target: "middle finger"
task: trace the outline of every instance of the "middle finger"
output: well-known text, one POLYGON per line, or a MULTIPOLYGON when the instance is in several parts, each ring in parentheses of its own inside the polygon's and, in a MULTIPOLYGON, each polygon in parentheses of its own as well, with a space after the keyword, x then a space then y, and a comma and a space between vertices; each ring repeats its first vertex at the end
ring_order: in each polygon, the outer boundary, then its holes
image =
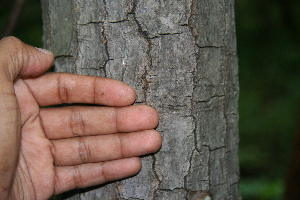
POLYGON ((134 105, 136 106, 118 107, 106 107, 84 106, 73 106, 57 108, 45 108, 41 109, 40 114, 45 133, 48 139, 59 139, 81 136, 111 134, 121 132, 132 132, 144 130, 153 129, 158 125, 158 112, 153 107, 142 105, 134 105))

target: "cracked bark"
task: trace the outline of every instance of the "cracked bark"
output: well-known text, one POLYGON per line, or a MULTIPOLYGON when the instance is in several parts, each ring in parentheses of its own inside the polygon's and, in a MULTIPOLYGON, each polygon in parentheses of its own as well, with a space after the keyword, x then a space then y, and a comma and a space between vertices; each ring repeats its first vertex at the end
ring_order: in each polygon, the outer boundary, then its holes
POLYGON ((238 88, 236 46, 234 16, 234 0, 212 0, 149 0, 145 1, 133 0, 118 0, 114 1, 96 0, 42 0, 44 24, 44 35, 45 47, 53 51, 56 55, 55 70, 89 75, 106 76, 123 81, 135 88, 137 92, 137 98, 136 103, 151 105, 158 109, 161 118, 158 130, 163 134, 163 146, 157 154, 147 156, 142 159, 143 167, 138 175, 128 179, 85 190, 74 191, 63 195, 64 198, 72 200, 95 199, 155 199, 159 200, 180 199, 205 199, 210 198, 215 200, 234 199, 240 199, 238 188, 239 175, 238 160, 238 128, 237 123, 238 117, 237 110, 238 88))

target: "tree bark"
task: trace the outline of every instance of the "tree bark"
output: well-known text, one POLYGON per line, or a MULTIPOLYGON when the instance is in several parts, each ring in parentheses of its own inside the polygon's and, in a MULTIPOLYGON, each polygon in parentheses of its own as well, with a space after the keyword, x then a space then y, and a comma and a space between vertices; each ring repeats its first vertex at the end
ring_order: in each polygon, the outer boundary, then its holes
POLYGON ((223 200, 227 199, 240 200, 238 185, 239 178, 238 155, 238 113, 237 109, 238 93, 238 72, 236 48, 234 9, 234 0, 116 0, 112 1, 100 0, 42 0, 44 24, 44 36, 45 46, 56 54, 55 71, 110 77, 125 82, 135 88, 137 92, 136 104, 148 104, 158 109, 161 118, 158 129, 163 135, 163 146, 157 154, 142 157, 143 166, 141 172, 137 176, 86 190, 82 190, 67 194, 69 200, 98 199, 142 199, 146 200, 205 199, 223 200))

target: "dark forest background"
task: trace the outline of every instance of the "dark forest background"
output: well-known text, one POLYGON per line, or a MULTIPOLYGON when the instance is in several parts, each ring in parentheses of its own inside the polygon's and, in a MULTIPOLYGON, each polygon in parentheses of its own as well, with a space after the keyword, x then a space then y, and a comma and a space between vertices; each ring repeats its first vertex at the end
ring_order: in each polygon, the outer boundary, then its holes
MULTIPOLYGON (((287 178, 289 174, 300 182, 300 177, 296 176, 294 172, 296 168, 293 164, 297 164, 300 154, 295 153, 296 138, 300 133, 300 1, 294 0, 236 0, 236 20, 239 63, 240 89, 239 111, 240 117, 240 156, 241 179, 240 186, 243 200, 274 200, 285 199, 284 194, 289 185, 298 185, 287 178), (294 151, 295 157, 292 157, 294 151)), ((8 23, 13 9, 18 14, 16 7, 21 8, 20 15, 13 30, 9 35, 14 35, 27 43, 37 47, 42 47, 42 24, 40 4, 39 0, 0 0, 0 34, 2 38, 8 30, 8 23), (17 1, 18 6, 14 6, 17 1)))

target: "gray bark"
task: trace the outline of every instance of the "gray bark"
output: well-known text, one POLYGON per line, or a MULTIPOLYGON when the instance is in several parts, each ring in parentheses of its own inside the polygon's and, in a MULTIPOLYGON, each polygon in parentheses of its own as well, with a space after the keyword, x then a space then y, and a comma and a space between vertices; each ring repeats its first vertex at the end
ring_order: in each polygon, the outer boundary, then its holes
POLYGON ((147 156, 142 159, 143 167, 139 174, 131 178, 90 189, 77 191, 75 196, 67 197, 71 200, 98 199, 142 199, 146 200, 201 199, 211 199, 218 200, 231 199, 235 200, 240 199, 238 187, 239 176, 238 157, 238 113, 237 109, 238 93, 238 75, 234 15, 234 0, 115 0, 111 1, 103 0, 42 0, 44 24, 44 35, 45 47, 53 51, 56 55, 55 70, 59 72, 69 72, 88 75, 105 76, 123 81, 135 88, 137 92, 136 104, 148 104, 158 109, 161 119, 158 129, 163 135, 163 146, 157 154, 147 156))

